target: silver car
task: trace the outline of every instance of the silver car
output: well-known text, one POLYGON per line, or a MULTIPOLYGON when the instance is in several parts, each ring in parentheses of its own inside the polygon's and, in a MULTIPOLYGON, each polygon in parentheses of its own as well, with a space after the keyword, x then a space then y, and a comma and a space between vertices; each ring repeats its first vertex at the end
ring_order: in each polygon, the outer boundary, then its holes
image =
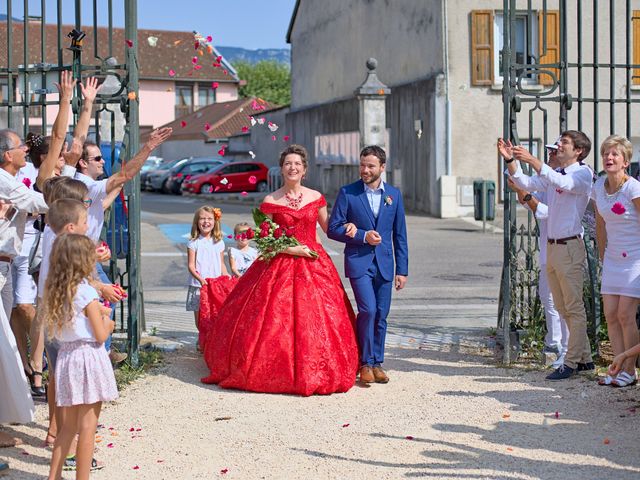
POLYGON ((181 165, 187 162, 190 158, 184 158, 162 163, 157 169, 148 171, 143 176, 141 173, 141 187, 146 190, 155 191, 161 191, 166 185, 172 168, 176 166, 181 165))

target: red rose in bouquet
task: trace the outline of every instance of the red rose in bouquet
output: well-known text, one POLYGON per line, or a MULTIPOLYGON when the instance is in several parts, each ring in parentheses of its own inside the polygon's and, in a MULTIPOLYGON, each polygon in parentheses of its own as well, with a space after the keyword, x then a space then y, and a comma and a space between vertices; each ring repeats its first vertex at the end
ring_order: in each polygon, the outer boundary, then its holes
MULTIPOLYGON (((254 239, 257 247, 261 255, 259 256, 264 260, 269 260, 285 250, 289 247, 300 246, 300 242, 292 235, 292 229, 286 229, 274 222, 261 211, 257 208, 253 210, 253 217, 257 228, 253 230, 249 229, 247 232, 247 238, 254 239)), ((318 257, 317 252, 310 250, 310 253, 314 259, 318 257)))

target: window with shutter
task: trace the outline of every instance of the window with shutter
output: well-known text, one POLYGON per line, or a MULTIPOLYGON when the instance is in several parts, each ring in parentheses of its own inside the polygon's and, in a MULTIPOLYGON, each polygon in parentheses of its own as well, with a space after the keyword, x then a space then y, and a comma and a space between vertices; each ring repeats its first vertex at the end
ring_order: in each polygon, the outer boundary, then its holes
POLYGON ((471 67, 472 85, 491 85, 493 82, 493 57, 494 53, 493 42, 493 32, 494 26, 493 11, 489 10, 476 10, 471 12, 471 67))
MULTIPOLYGON (((560 57, 560 38, 559 15, 559 11, 547 11, 545 16, 542 11, 538 14, 539 18, 538 24, 539 32, 539 50, 540 54, 539 63, 543 65, 559 63, 560 57)), ((552 85, 554 81, 553 77, 547 74, 540 74, 537 82, 543 85, 552 85)), ((553 71, 558 79, 559 73, 559 69, 555 68, 549 68, 541 67, 544 69, 553 71)))
MULTIPOLYGON (((632 60, 634 65, 640 65, 640 10, 634 10, 632 14, 632 29, 633 37, 632 60)), ((640 68, 634 68, 632 71, 632 85, 640 85, 640 68)))

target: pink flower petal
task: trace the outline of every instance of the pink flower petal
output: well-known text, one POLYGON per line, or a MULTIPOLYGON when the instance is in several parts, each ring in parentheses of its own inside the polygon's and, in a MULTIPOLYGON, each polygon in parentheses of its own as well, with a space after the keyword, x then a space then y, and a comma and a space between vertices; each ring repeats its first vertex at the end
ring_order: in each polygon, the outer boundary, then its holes
POLYGON ((285 142, 289 141, 290 138, 289 135, 285 135, 284 137, 283 135, 283 139, 285 142))
POLYGON ((217 82, 213 82, 212 84, 212 88, 215 89, 217 89, 219 87, 219 83, 217 82))
POLYGON ((223 146, 222 148, 218 150, 218 154, 222 156, 226 155, 225 154, 225 149, 223 146))
POLYGON ((414 440, 414 437, 410 435, 409 435, 405 437, 405 439, 410 440, 414 440))
POLYGON ((195 41, 194 45, 194 49, 197 50, 198 50, 198 49, 200 45, 201 44, 197 41, 195 41))
POLYGON ((233 239, 233 235, 228 235, 227 238, 232 239, 233 239))
POLYGON ((137 465, 136 465, 132 467, 134 471, 135 470, 139 470, 140 467, 137 465))
POLYGON ((220 55, 216 57, 216 62, 220 63, 222 59, 222 56, 220 55))
POLYGON ((558 419, 560 415, 558 411, 556 411, 555 414, 555 418, 558 419))
POLYGON ((176 74, 175 70, 171 69, 170 69, 168 73, 170 77, 174 77, 176 74))
POLYGON ((134 44, 132 40, 128 39, 124 41, 126 42, 126 45, 130 48, 132 48, 134 44))
POLYGON ((223 474, 227 474, 229 470, 227 469, 229 468, 225 468, 221 470, 220 469, 220 474, 225 475, 223 474))
POLYGON ((346 423, 341 426, 344 428, 348 427, 351 425, 348 423, 346 423))
POLYGON ((218 192, 216 191, 220 190, 221 187, 220 186, 216 186, 214 189, 214 192, 218 192))
POLYGON ((181 127, 183 128, 187 126, 187 125, 186 121, 182 120, 184 121, 181 121, 181 127))
POLYGON ((114 444, 113 443, 109 443, 108 445, 107 443, 107 448, 114 448, 114 444))
POLYGON ((249 195, 248 194, 246 191, 242 191, 241 194, 241 196, 245 197, 249 195))
POLYGON ((626 252, 622 252, 622 257, 626 258, 627 257, 627 253, 626 252))
POLYGON ((194 68, 195 70, 199 70, 203 67, 200 65, 195 65, 194 68))
POLYGON ((211 129, 211 125, 209 123, 205 123, 204 127, 205 131, 207 131, 211 129))
POLYGON ((249 131, 249 127, 245 126, 243 126, 241 130, 242 130, 243 133, 245 133, 249 131))
POLYGON ((162 463, 165 461, 160 459, 159 459, 158 458, 157 463, 162 463))
POLYGON ((196 56, 192 57, 192 64, 194 64, 194 65, 198 63, 198 58, 199 57, 196 56))
POLYGON ((272 141, 276 141, 277 139, 275 135, 274 135, 271 137, 272 141))
POLYGON ((135 430, 134 426, 133 428, 132 426, 129 430, 130 432, 134 432, 135 430))
POLYGON ((253 176, 250 176, 248 180, 250 184, 254 185, 255 184, 257 183, 257 177, 252 175, 253 176))
POLYGON ((206 41, 209 43, 212 42, 212 36, 210 35, 206 37, 206 41))

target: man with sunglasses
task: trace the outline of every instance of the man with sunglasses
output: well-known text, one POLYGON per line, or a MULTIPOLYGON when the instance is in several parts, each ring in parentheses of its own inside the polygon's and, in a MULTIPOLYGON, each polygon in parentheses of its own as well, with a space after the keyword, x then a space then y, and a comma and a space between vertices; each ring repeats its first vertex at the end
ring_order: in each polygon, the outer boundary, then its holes
MULTIPOLYGON (((120 171, 105 179, 98 180, 104 173, 104 166, 105 160, 98 145, 92 142, 84 142, 82 155, 76 166, 77 170, 75 178, 86 184, 89 190, 89 196, 91 203, 88 208, 88 217, 89 229, 86 235, 98 244, 104 223, 104 211, 109 208, 126 182, 132 180, 139 172, 152 151, 169 138, 172 132, 171 128, 154 129, 147 141, 136 155, 124 165, 120 171)), ((110 353, 111 360, 115 364, 120 363, 126 358, 126 354, 111 351, 111 335, 105 343, 105 347, 110 353)), ((102 264, 98 262, 96 268, 100 281, 106 284, 112 283, 104 271, 102 264)))

